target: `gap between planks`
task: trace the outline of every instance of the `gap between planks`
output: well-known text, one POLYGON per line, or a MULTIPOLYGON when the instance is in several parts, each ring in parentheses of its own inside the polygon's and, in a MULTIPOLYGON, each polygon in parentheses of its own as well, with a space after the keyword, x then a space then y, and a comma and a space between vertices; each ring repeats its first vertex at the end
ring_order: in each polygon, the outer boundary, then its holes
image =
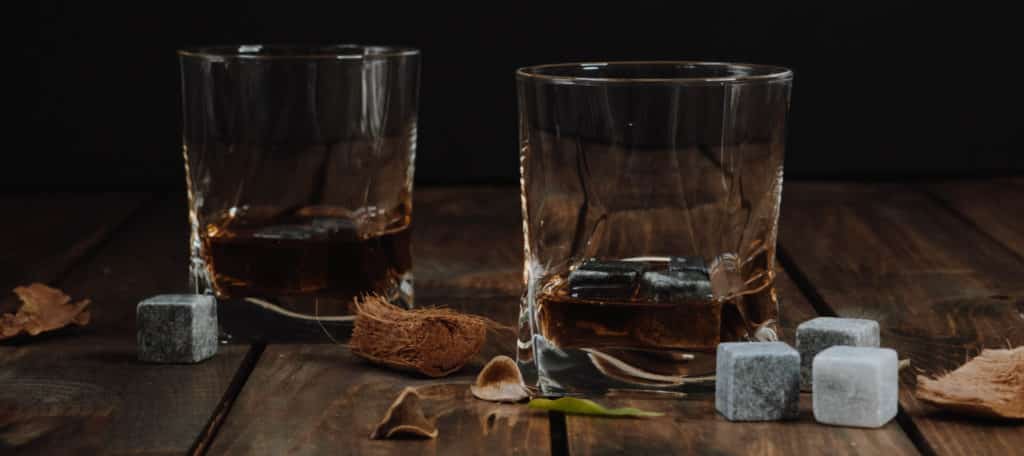
MULTIPOLYGON (((162 215, 167 208, 167 198, 159 198, 152 194, 136 195, 136 200, 128 202, 123 209, 104 223, 91 230, 84 233, 74 242, 67 246, 65 251, 54 261, 29 276, 25 277, 27 281, 47 283, 66 288, 68 280, 74 281, 77 271, 88 266, 98 258, 104 255, 106 250, 114 245, 134 224, 141 223, 148 217, 162 215)), ((222 418, 230 408, 231 402, 237 394, 251 370, 249 364, 254 365, 262 350, 258 347, 250 347, 238 369, 233 372, 232 380, 224 395, 219 401, 201 435, 214 435, 222 418)), ((200 449, 201 436, 192 447, 200 449)), ((110 443, 105 441, 102 445, 106 446, 110 443)))
POLYGON ((234 404, 252 373, 266 348, 266 343, 259 342, 251 345, 224 395, 216 407, 207 424, 187 454, 195 456, 205 455, 208 451, 222 425, 230 412, 234 404))
POLYGON ((550 451, 551 456, 569 456, 567 424, 565 413, 553 411, 548 411, 549 425, 550 451))
MULTIPOLYGON (((971 236, 989 243, 994 248, 993 252, 999 252, 1019 262, 1024 262, 1024 255, 996 232, 987 229, 983 223, 984 219, 979 220, 976 215, 963 211, 963 201, 957 202, 941 192, 940 187, 926 184, 902 184, 897 187, 907 194, 915 194, 926 208, 938 217, 946 217, 949 221, 946 228, 947 232, 954 226, 958 226, 971 236)), ((934 433, 936 429, 926 429, 934 423, 928 420, 918 423, 918 418, 908 412, 906 407, 912 407, 917 404, 905 405, 901 402, 896 422, 920 453, 928 455, 938 454, 938 447, 950 452, 949 445, 941 441, 933 443, 927 435, 934 433)), ((788 271, 798 285, 800 292, 804 294, 818 312, 823 315, 836 314, 833 307, 823 297, 823 293, 814 286, 808 275, 804 272, 780 241, 779 248, 779 264, 788 271)))
MULTIPOLYGON (((789 254, 780 242, 777 247, 777 259, 780 265, 788 274, 800 292, 820 316, 839 317, 838 313, 828 304, 817 289, 789 254)), ((918 451, 924 455, 931 456, 937 454, 906 412, 902 404, 898 404, 898 411, 896 419, 901 429, 918 451)))
POLYGON ((935 191, 920 185, 915 185, 914 189, 923 194, 937 206, 948 212, 948 213, 971 229, 979 233, 1024 263, 1024 255, 988 230, 983 228, 978 222, 961 211, 935 191))
POLYGON ((144 212, 145 208, 154 206, 156 199, 153 193, 141 193, 139 194, 126 194, 133 197, 135 201, 130 202, 125 210, 108 223, 100 225, 93 231, 85 233, 79 238, 69 245, 67 253, 60 256, 51 263, 40 267, 29 266, 30 269, 39 269, 30 277, 22 277, 27 282, 38 282, 48 284, 55 284, 62 281, 76 267, 86 262, 97 252, 112 239, 114 233, 144 212))

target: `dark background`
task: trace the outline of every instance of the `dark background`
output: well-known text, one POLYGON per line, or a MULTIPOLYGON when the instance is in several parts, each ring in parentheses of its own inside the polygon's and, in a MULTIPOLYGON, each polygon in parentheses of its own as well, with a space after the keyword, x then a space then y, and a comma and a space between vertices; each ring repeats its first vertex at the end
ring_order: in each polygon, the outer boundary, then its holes
POLYGON ((684 2, 644 5, 637 2, 592 2, 572 8, 540 4, 475 2, 464 7, 380 2, 136 2, 119 6, 45 1, 38 3, 38 38, 6 58, 8 74, 39 68, 24 84, 8 84, 8 100, 25 101, 32 117, 11 122, 4 165, 0 165, 0 190, 175 190, 185 187, 180 154, 177 48, 195 45, 257 42, 398 44, 416 46, 423 51, 417 182, 422 183, 514 183, 518 176, 514 69, 523 65, 568 61, 643 59, 698 59, 780 64, 795 70, 786 178, 894 179, 1022 174, 1024 165, 1021 109, 1024 91, 1017 67, 1021 42, 1016 15, 967 3, 948 10, 852 2, 844 7, 799 8, 770 2, 703 8, 684 2))

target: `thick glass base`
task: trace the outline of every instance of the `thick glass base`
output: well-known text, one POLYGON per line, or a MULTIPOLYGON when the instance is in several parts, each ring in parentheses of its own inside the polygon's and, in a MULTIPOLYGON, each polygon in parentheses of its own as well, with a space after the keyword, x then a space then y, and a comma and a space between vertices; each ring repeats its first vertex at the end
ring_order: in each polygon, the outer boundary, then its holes
POLYGON ((520 367, 535 372, 536 384, 542 394, 549 396, 578 395, 599 395, 623 392, 688 392, 707 391, 714 388, 715 353, 622 349, 562 349, 549 345, 540 337, 535 343, 536 364, 520 367))
POLYGON ((591 261, 575 268, 571 274, 530 274, 541 279, 528 281, 520 309, 518 359, 526 380, 546 395, 599 395, 616 391, 693 392, 713 389, 717 344, 730 341, 770 341, 778 338, 777 318, 778 306, 771 274, 764 274, 767 283, 748 291, 751 283, 735 278, 737 269, 729 262, 717 258, 703 280, 680 280, 680 291, 656 281, 663 272, 665 262, 657 257, 638 257, 619 261, 591 261), (625 281, 632 293, 613 298, 587 296, 594 287, 579 270, 601 279, 598 291, 607 295, 617 291, 619 277, 642 266, 644 271, 640 287, 625 281))

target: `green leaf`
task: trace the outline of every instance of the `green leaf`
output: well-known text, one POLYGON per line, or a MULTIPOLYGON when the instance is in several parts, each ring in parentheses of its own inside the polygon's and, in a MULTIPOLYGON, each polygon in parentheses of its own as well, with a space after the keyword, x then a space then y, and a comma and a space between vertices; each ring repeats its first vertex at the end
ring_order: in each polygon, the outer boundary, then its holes
POLYGON ((539 398, 531 400, 528 405, 531 408, 562 412, 569 414, 602 416, 613 417, 656 417, 663 416, 663 413, 647 411, 631 407, 617 408, 610 409, 589 400, 571 397, 563 397, 556 400, 539 398))

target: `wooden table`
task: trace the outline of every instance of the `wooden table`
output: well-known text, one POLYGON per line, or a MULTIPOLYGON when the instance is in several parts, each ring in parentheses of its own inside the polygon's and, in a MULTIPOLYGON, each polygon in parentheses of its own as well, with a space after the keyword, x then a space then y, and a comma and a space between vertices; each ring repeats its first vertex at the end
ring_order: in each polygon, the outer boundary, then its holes
MULTIPOLYGON (((778 270, 784 325, 790 338, 795 324, 819 314, 877 319, 883 328, 882 341, 912 360, 913 369, 903 370, 899 418, 878 431, 816 425, 804 396, 801 418, 796 422, 730 423, 714 413, 711 395, 692 395, 682 400, 608 400, 668 412, 666 418, 638 421, 570 417, 531 410, 521 405, 495 405, 470 399, 464 391, 481 362, 448 379, 418 379, 363 364, 342 347, 329 344, 226 345, 214 359, 192 366, 142 364, 135 360, 134 308, 140 297, 186 289, 187 234, 182 195, 109 194, 97 195, 13 195, 0 197, 0 213, 6 214, 0 239, 0 303, 8 312, 15 303, 10 288, 37 280, 59 287, 75 297, 91 297, 94 321, 89 327, 0 344, 0 453, 107 454, 255 453, 268 454, 547 454, 1021 454, 1024 450, 1024 425, 975 422, 935 412, 917 401, 912 394, 916 373, 934 373, 953 368, 983 348, 1024 345, 1024 178, 901 184, 788 182, 784 195, 778 270), (439 420, 440 437, 429 441, 374 441, 366 436, 403 385, 450 383, 454 409, 439 420)), ((423 305, 445 305, 513 321, 518 308, 522 241, 517 187, 417 188, 414 244, 417 302, 423 305)), ((486 356, 512 349, 511 337, 488 346, 486 356)))

